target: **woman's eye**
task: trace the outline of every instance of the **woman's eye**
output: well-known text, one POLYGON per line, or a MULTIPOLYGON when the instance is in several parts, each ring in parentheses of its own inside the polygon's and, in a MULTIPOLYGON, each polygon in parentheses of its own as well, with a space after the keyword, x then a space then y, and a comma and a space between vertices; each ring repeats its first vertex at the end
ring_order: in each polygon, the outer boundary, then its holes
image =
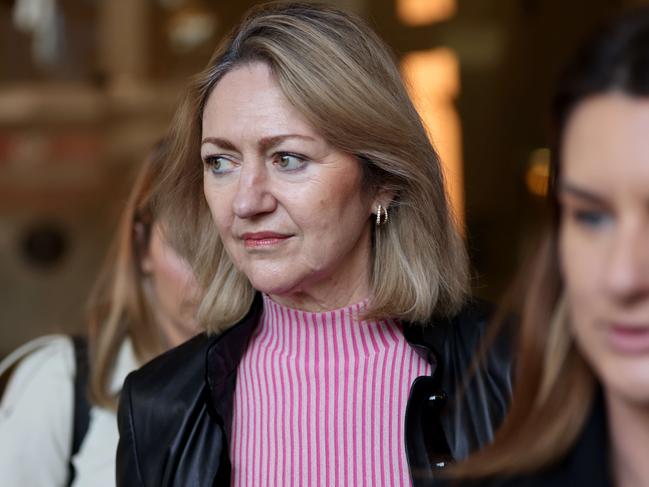
POLYGON ((600 226, 604 224, 609 221, 609 216, 606 212, 598 210, 574 210, 574 219, 580 224, 589 227, 596 227, 600 226))
POLYGON ((276 156, 276 160, 275 164, 282 170, 290 171, 300 169, 306 164, 306 160, 302 157, 296 155, 283 153, 285 154, 279 154, 276 156))
POLYGON ((210 171, 214 174, 221 174, 226 173, 230 171, 234 168, 234 163, 227 158, 220 156, 209 156, 204 159, 204 163, 210 171))

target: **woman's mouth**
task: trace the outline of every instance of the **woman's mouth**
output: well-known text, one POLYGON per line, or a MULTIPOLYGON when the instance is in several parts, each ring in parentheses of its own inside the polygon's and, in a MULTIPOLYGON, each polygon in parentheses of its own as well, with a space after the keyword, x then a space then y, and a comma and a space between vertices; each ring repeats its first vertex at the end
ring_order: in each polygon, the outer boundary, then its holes
POLYGON ((246 248, 254 249, 263 248, 268 248, 276 246, 284 242, 292 236, 290 235, 267 231, 261 231, 263 232, 245 233, 241 237, 246 248))
POLYGON ((625 354, 649 354, 649 325, 634 325, 618 323, 612 323, 608 329, 608 340, 615 351, 625 354))

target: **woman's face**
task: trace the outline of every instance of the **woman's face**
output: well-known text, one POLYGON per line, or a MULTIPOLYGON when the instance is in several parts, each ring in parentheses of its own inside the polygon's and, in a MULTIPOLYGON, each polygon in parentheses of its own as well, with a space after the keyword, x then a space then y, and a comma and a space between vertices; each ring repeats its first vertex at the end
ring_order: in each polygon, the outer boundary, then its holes
POLYGON ((362 169, 356 158, 331 146, 286 99, 268 67, 264 63, 256 62, 236 68, 219 81, 208 99, 203 116, 201 156, 204 162, 204 193, 218 231, 227 251, 237 268, 244 272, 255 288, 288 305, 311 310, 339 307, 367 297, 371 232, 370 219, 375 202, 373 196, 363 188, 362 169))
POLYGON ((142 259, 142 269, 151 282, 148 291, 156 321, 170 346, 175 346, 190 338, 198 332, 196 316, 199 292, 199 288, 193 273, 188 263, 174 251, 165 239, 162 229, 159 224, 155 223, 152 228, 147 250, 142 259))
POLYGON ((621 94, 607 94, 587 99, 578 106, 568 122, 565 133, 559 194, 562 207, 562 221, 560 231, 561 264, 565 280, 575 338, 608 392, 635 403, 649 404, 649 99, 628 97, 621 94))

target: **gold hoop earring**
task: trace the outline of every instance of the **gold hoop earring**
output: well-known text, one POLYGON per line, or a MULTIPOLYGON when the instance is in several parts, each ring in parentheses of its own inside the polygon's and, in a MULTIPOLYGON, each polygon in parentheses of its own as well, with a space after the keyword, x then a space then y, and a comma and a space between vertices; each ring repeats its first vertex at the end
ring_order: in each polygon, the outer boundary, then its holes
POLYGON ((387 208, 385 208, 381 205, 379 204, 377 208, 376 219, 376 225, 377 227, 385 225, 388 221, 388 218, 389 220, 387 208))

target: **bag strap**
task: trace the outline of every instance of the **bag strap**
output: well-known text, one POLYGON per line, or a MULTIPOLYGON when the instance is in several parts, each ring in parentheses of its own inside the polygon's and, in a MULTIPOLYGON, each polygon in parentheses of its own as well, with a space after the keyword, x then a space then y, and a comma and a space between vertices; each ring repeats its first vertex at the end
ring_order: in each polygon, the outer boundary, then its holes
POLYGON ((88 378, 89 374, 88 343, 87 338, 82 336, 70 336, 74 347, 75 363, 74 394, 74 404, 72 446, 69 460, 69 464, 68 486, 71 486, 75 478, 75 470, 71 459, 78 453, 89 426, 90 414, 90 404, 87 395, 88 378))

